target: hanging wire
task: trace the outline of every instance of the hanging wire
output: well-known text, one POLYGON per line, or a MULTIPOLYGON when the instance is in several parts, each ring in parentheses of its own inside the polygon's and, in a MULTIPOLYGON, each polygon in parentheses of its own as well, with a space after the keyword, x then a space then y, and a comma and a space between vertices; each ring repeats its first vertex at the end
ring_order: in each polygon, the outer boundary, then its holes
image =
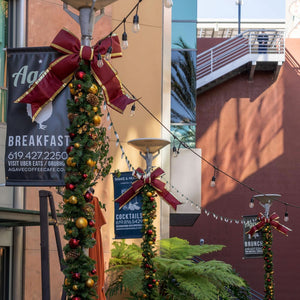
POLYGON ((184 147, 190 151, 199 158, 213 168, 218 170, 219 173, 221 173, 237 183, 241 185, 251 191, 257 194, 262 194, 267 196, 269 200, 275 201, 285 205, 288 206, 296 208, 300 208, 300 206, 294 205, 295 204, 290 204, 278 199, 266 195, 266 194, 259 191, 243 182, 242 182, 235 178, 231 175, 220 169, 219 168, 192 149, 190 146, 180 139, 156 117, 140 100, 141 98, 137 99, 125 85, 123 83, 123 86, 131 96, 142 108, 158 122, 173 138, 173 139, 178 141, 184 147))

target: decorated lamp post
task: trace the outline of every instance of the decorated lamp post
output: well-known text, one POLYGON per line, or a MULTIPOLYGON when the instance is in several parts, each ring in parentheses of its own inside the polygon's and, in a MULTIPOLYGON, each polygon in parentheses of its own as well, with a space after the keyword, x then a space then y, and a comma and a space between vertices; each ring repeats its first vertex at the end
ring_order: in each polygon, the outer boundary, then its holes
POLYGON ((119 205, 119 208, 121 208, 139 193, 142 193, 142 207, 143 225, 142 227, 143 239, 141 244, 143 260, 141 267, 143 270, 144 277, 143 284, 143 291, 142 298, 154 300, 154 299, 158 299, 158 290, 159 282, 155 277, 155 273, 156 271, 153 263, 153 259, 156 254, 155 246, 156 238, 156 229, 153 223, 157 215, 157 204, 156 199, 158 195, 162 197, 175 209, 180 202, 165 189, 165 184, 157 178, 165 172, 159 168, 154 169, 151 173, 153 159, 159 155, 159 150, 169 144, 169 141, 162 139, 145 139, 137 139, 129 141, 128 143, 139 150, 140 150, 140 155, 146 160, 146 167, 145 172, 139 168, 135 170, 133 176, 138 179, 132 184, 132 187, 119 197, 116 201, 119 205))
POLYGON ((109 144, 106 134, 106 128, 101 125, 101 107, 104 101, 111 107, 119 112, 123 112, 127 105, 135 100, 127 97, 115 70, 107 60, 112 57, 118 57, 122 55, 118 37, 110 35, 98 41, 94 46, 90 45, 94 24, 103 14, 103 7, 117 0, 99 0, 87 1, 72 0, 64 2, 64 9, 80 24, 82 36, 80 41, 76 36, 66 29, 62 29, 53 40, 51 47, 58 51, 62 55, 51 63, 47 69, 33 85, 14 102, 31 104, 33 121, 48 102, 54 101, 56 97, 64 88, 69 87, 72 97, 67 100, 68 118, 71 124, 67 130, 71 139, 67 149, 68 157, 65 162, 65 188, 63 194, 62 215, 64 222, 66 244, 64 248, 65 259, 63 263, 65 276, 64 289, 69 299, 76 300, 90 300, 96 297, 97 272, 94 260, 89 257, 88 249, 93 247, 96 242, 93 237, 95 229, 94 207, 90 203, 93 199, 93 187, 99 178, 104 177, 109 173, 113 157, 108 157, 109 144), (79 16, 68 10, 68 4, 79 10, 79 16), (94 17, 97 10, 101 11, 100 15, 94 17))
POLYGON ((282 196, 278 194, 259 194, 261 195, 256 195, 252 198, 258 200, 260 205, 264 208, 265 212, 263 213, 259 213, 258 218, 259 222, 249 230, 248 234, 252 235, 256 232, 260 230, 262 231, 263 243, 263 251, 264 267, 265 273, 264 277, 265 285, 264 283, 265 291, 265 295, 264 300, 274 300, 274 277, 273 264, 272 241, 272 227, 276 229, 280 232, 286 235, 291 229, 279 223, 278 219, 279 217, 276 213, 270 214, 270 208, 273 201, 275 201, 282 196))

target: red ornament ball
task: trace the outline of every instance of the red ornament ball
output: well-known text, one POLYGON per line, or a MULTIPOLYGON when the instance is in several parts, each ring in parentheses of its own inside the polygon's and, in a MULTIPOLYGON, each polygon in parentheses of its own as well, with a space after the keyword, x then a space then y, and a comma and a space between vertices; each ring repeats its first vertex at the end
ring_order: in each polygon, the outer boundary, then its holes
POLYGON ((72 249, 74 249, 78 247, 80 242, 80 240, 73 238, 69 240, 69 244, 72 249))
POLYGON ((97 272, 96 268, 94 268, 91 272, 92 275, 95 275, 97 272))
POLYGON ((82 87, 82 85, 81 84, 77 84, 77 89, 79 89, 79 91, 82 87))
POLYGON ((78 71, 76 74, 76 78, 79 79, 81 79, 82 80, 86 74, 84 74, 86 73, 82 71, 78 71))
POLYGON ((82 173, 82 178, 85 179, 89 176, 85 173, 83 175, 82 173))
POLYGON ((77 272, 75 273, 73 273, 72 278, 76 280, 80 280, 81 276, 81 274, 77 272))
POLYGON ((148 284, 148 288, 152 289, 153 287, 153 285, 152 284, 148 284))
POLYGON ((81 298, 77 296, 73 296, 72 299, 73 300, 81 300, 81 298))
POLYGON ((71 133, 73 132, 69 133, 69 135, 72 141, 74 139, 76 135, 74 134, 76 133, 71 133))
POLYGON ((154 201, 156 199, 153 197, 154 196, 150 197, 150 201, 154 201))
POLYGON ((153 234, 153 230, 149 229, 147 232, 148 235, 152 235, 153 234))
POLYGON ((67 183, 66 185, 66 189, 68 189, 72 191, 74 190, 76 186, 75 185, 71 183, 67 183))
POLYGON ((67 150, 68 155, 74 148, 73 146, 68 146, 66 152, 67 150))
POLYGON ((89 224, 90 227, 94 227, 95 225, 95 221, 93 220, 89 220, 88 224, 89 224))
POLYGON ((92 193, 88 192, 86 192, 84 196, 85 200, 88 202, 92 201, 93 197, 92 193))

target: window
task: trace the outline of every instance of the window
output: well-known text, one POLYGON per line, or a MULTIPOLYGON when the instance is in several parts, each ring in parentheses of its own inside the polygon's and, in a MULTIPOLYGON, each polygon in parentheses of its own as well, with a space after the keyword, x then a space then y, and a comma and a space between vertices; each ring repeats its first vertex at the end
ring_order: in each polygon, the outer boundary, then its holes
MULTIPOLYGON (((196 104, 196 55, 197 51, 196 47, 197 43, 197 35, 196 31, 197 25, 197 0, 178 0, 174 2, 172 13, 172 31, 171 84, 171 130, 177 137, 189 146, 193 148, 195 147, 196 104)), ((179 147, 178 142, 174 141, 174 146, 179 147)))

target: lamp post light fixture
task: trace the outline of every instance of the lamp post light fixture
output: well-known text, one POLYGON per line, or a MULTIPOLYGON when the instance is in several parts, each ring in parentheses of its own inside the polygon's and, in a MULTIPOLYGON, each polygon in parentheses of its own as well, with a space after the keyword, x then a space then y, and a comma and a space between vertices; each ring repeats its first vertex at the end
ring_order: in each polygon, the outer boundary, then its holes
POLYGON ((159 154, 161 149, 171 143, 168 140, 156 138, 139 138, 141 139, 136 139, 128 141, 128 145, 129 144, 139 150, 140 150, 140 155, 145 159, 146 163, 146 173, 150 171, 152 166, 152 162, 154 158, 156 158, 159 154))
POLYGON ((94 24, 101 19, 104 15, 104 7, 118 0, 63 0, 63 9, 80 25, 81 31, 81 44, 84 46, 91 46, 92 34, 93 34, 94 24), (71 11, 68 7, 69 5, 75 9, 79 11, 79 15, 71 11), (97 11, 101 11, 98 15, 94 15, 97 11))
POLYGON ((282 196, 279 194, 260 194, 258 195, 254 195, 253 198, 258 200, 260 205, 265 209, 265 210, 264 214, 266 218, 269 218, 270 212, 270 208, 272 204, 272 202, 277 200, 282 196))

